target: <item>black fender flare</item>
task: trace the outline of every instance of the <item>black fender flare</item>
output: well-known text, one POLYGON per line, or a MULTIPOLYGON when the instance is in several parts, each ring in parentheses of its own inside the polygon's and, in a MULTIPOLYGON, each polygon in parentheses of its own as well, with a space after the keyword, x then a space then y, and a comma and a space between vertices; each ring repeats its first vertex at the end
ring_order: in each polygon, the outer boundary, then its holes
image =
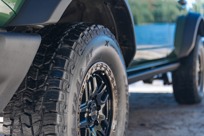
POLYGON ((103 25, 111 30, 111 31, 116 37, 118 41, 123 54, 124 59, 127 67, 132 60, 134 56, 136 51, 136 47, 134 27, 133 17, 127 0, 107 0, 103 1, 99 0, 93 0, 95 1, 89 0, 84 1, 78 0, 29 0, 25 2, 20 11, 17 15, 7 26, 23 26, 27 25, 30 26, 63 23, 86 22, 93 23, 103 25))
POLYGON ((176 54, 178 58, 182 58, 188 56, 193 49, 195 45, 197 35, 204 36, 204 20, 202 15, 198 13, 189 12, 186 16, 182 16, 178 17, 176 25, 175 39, 174 43, 175 49, 175 54, 176 54))
POLYGON ((32 25, 36 25, 56 23, 61 17, 65 10, 71 2, 73 0, 26 0, 20 10, 11 22, 5 26, 19 26, 32 25))
POLYGON ((123 8, 114 9, 113 8, 112 13, 114 17, 114 22, 116 22, 116 24, 117 32, 119 36, 117 39, 119 41, 120 47, 122 50, 123 56, 125 60, 126 66, 128 66, 131 62, 133 58, 135 55, 137 46, 136 43, 136 37, 134 24, 133 17, 129 4, 127 0, 121 0, 121 5, 123 8), (120 20, 122 19, 123 21, 120 20))

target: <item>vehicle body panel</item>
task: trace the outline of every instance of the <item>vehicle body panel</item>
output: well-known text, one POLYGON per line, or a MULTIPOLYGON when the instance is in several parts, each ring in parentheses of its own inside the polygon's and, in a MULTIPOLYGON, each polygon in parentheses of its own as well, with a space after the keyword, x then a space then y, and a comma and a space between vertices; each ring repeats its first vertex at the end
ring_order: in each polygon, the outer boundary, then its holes
POLYGON ((4 25, 10 21, 14 16, 15 14, 12 9, 8 7, 4 1, 0 0, 0 27, 4 26, 4 25))
POLYGON ((175 27, 174 26, 170 24, 170 20, 166 15, 161 12, 164 9, 168 9, 169 4, 170 2, 169 1, 159 0, 151 0, 153 1, 145 0, 141 1, 129 0, 133 14, 135 23, 135 30, 136 36, 137 50, 134 58, 130 66, 131 67, 148 64, 152 62, 160 60, 166 58, 172 51, 173 39, 172 35, 170 38, 170 31, 171 27, 175 27))
MULTIPOLYGON (((70 4, 71 0, 29 0, 25 1, 21 9, 19 10, 21 10, 17 15, 13 21, 9 24, 7 25, 11 26, 15 26, 32 25, 39 25, 46 24, 57 23, 60 19, 64 12, 68 6, 70 4)), ((21 1, 23 0, 19 0, 21 1)))
POLYGON ((135 56, 128 69, 128 71, 132 71, 134 69, 139 69, 136 67, 146 67, 150 66, 154 67, 157 66, 158 62, 165 64, 167 63, 172 63, 179 59, 179 58, 187 56, 190 52, 193 47, 193 43, 194 39, 190 38, 193 34, 195 36, 197 33, 199 25, 201 21, 200 19, 194 20, 191 19, 187 21, 185 21, 183 25, 188 23, 188 25, 185 25, 183 29, 186 32, 182 32, 183 37, 181 38, 181 34, 176 34, 178 30, 182 26, 177 26, 178 24, 177 20, 182 16, 187 17, 189 12, 199 12, 203 11, 201 6, 198 10, 200 3, 196 1, 188 0, 185 2, 178 3, 178 0, 170 0, 172 1, 164 0, 145 0, 141 1, 129 0, 133 14, 135 23, 135 29, 137 42, 137 47, 136 51, 135 56), (179 35, 182 42, 186 44, 186 45, 182 45, 178 43, 179 35), (187 47, 188 44, 191 44, 191 50, 189 46, 187 47), (178 53, 178 47, 181 50, 178 53), (188 31, 192 31, 191 35, 188 31), (190 23, 192 27, 189 27, 190 23), (185 36, 188 40, 184 38, 185 36), (177 36, 177 38, 174 37, 177 36), (185 42, 183 40, 185 39, 185 42))
POLYGON ((0 61, 0 67, 1 65, 0 74, 0 104, 0 113, 3 109, 8 103, 22 82, 26 75, 30 67, 39 47, 41 42, 41 38, 40 35, 36 34, 25 34, 9 32, 0 32, 0 61))
POLYGON ((25 0, 1 0, 4 1, 15 13, 19 13, 18 12, 23 4, 25 0))
POLYGON ((177 21, 177 28, 175 32, 175 39, 174 46, 175 44, 175 49, 174 51, 177 57, 180 58, 188 56, 188 55, 194 48, 195 43, 196 41, 197 35, 202 36, 204 36, 203 24, 204 19, 202 18, 204 17, 197 13, 188 13, 188 15, 184 16, 180 16, 177 21))

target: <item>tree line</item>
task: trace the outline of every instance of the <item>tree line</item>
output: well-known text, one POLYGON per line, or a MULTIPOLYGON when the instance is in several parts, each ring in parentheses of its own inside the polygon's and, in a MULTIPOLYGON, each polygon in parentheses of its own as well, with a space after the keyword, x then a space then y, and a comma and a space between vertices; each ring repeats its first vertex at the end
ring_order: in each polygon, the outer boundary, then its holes
MULTIPOLYGON (((134 18, 134 22, 137 24, 152 23, 156 22, 159 23, 170 22, 175 22, 178 16, 184 13, 187 13, 187 9, 179 4, 177 1, 178 0, 129 0, 129 2, 132 12, 134 18)), ((194 3, 191 10, 202 12, 204 0, 196 0, 196 3, 194 3)))

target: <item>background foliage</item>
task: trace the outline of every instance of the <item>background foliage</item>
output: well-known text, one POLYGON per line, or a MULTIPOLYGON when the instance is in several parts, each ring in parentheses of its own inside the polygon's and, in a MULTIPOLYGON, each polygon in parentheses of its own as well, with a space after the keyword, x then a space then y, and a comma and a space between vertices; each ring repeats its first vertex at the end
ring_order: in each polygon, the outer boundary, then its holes
POLYGON ((188 8, 183 6, 183 7, 179 4, 178 4, 177 0, 129 0, 129 2, 132 12, 134 18, 134 22, 137 24, 142 24, 158 22, 157 23, 171 22, 175 22, 178 16, 184 13, 187 13, 187 10, 189 10, 195 11, 203 13, 204 4, 204 0, 194 0, 196 1, 192 6, 190 9, 186 9, 188 8))

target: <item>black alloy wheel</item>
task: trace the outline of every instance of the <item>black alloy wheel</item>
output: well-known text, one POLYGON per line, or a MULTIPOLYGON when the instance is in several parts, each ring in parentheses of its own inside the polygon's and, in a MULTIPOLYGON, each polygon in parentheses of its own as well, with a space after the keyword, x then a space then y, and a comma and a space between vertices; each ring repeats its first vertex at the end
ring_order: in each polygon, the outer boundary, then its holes
POLYGON ((111 70, 105 63, 99 62, 92 66, 86 76, 81 90, 81 97, 78 98, 81 100, 80 109, 79 120, 81 121, 79 122, 80 128, 80 132, 82 136, 106 136, 110 134, 110 130, 112 125, 113 111, 114 107, 113 109, 114 94, 112 94, 112 90, 111 79, 113 76, 108 75, 111 70))
POLYGON ((200 53, 202 52, 199 52, 196 64, 197 66, 196 67, 196 71, 197 85, 198 89, 197 87, 199 95, 202 97, 204 92, 203 93, 204 89, 203 90, 204 86, 204 57, 203 59, 204 56, 200 53))

